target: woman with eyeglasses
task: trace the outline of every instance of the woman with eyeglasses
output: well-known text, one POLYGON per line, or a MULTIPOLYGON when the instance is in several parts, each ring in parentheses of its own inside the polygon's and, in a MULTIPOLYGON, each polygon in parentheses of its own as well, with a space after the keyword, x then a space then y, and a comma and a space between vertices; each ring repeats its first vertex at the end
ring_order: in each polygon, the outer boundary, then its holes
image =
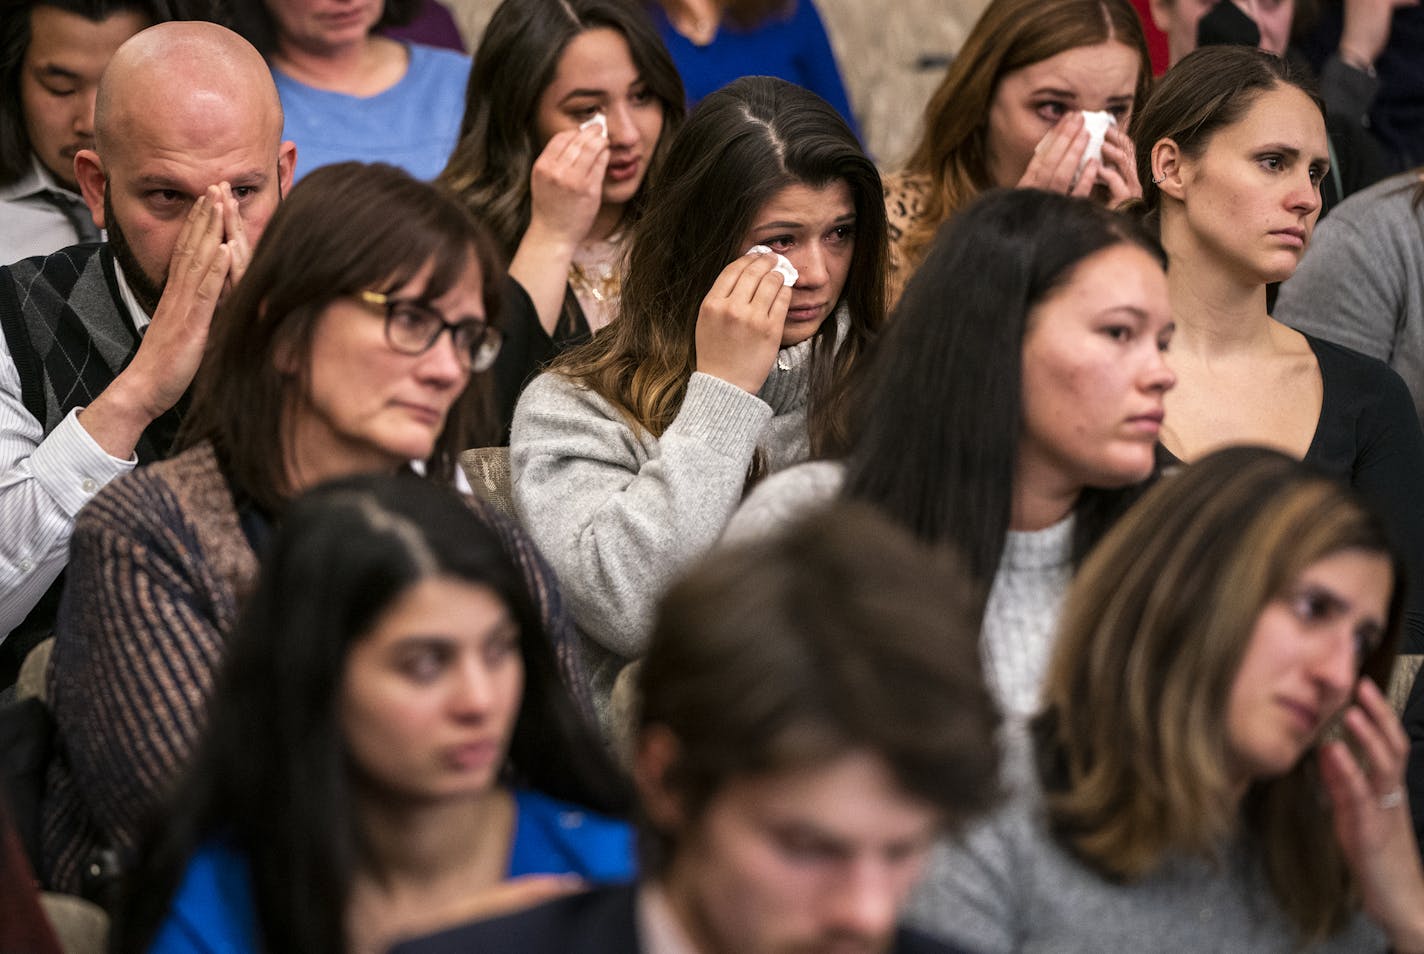
MULTIPOLYGON (((205 704, 241 604, 253 586, 267 537, 281 523, 287 501, 322 482, 355 474, 415 471, 440 484, 454 479, 457 452, 480 442, 486 389, 480 377, 499 349, 496 296, 503 274, 484 229, 449 195, 390 166, 343 163, 316 170, 283 203, 239 287, 216 317, 174 457, 110 485, 78 517, 50 675, 50 698, 59 729, 59 749, 45 803, 43 858, 47 882, 75 892, 100 851, 113 850, 123 870, 141 817, 154 807, 187 760, 204 721, 205 704)), ((518 529, 472 501, 476 514, 496 530, 536 600, 542 621, 562 656, 568 629, 551 575, 518 529)))

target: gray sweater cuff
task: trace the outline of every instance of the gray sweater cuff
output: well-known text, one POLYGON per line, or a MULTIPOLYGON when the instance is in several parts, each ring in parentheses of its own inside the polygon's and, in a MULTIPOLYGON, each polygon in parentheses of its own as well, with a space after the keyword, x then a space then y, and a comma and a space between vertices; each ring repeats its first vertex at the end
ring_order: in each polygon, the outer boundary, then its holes
POLYGON ((729 457, 744 456, 754 446, 763 428, 773 415, 771 407, 755 395, 717 377, 695 371, 689 381, 684 399, 678 414, 667 430, 667 434, 678 434, 704 443, 715 451, 729 457))

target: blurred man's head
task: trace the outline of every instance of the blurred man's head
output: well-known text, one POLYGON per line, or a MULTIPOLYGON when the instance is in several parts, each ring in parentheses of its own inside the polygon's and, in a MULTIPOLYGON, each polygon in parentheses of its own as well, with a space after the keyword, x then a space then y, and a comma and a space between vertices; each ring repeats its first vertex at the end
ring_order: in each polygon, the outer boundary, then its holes
POLYGON ((151 313, 161 295, 176 241, 193 202, 211 185, 227 181, 237 199, 250 241, 255 243, 292 179, 296 148, 281 141, 282 111, 269 70, 258 52, 237 34, 209 22, 169 22, 144 30, 120 46, 103 74, 95 106, 95 148, 80 150, 76 159, 77 178, 85 200, 99 225, 108 229, 110 243, 140 304, 151 313))
POLYGON ((840 506, 767 543, 717 553, 669 591, 641 675, 642 705, 634 767, 643 806, 645 870, 657 881, 693 942, 707 954, 763 954, 825 946, 874 952, 889 946, 899 914, 935 837, 987 808, 995 794, 997 711, 983 679, 971 596, 955 562, 860 506, 840 506))

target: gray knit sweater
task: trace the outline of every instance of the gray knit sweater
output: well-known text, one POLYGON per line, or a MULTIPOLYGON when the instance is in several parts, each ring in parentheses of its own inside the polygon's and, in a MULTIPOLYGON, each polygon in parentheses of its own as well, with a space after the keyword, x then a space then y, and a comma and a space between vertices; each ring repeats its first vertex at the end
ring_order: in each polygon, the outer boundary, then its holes
MULTIPOLYGON (((1027 716, 1037 709, 1040 687, 1052 650, 1059 612, 1072 574, 1071 552, 1074 520, 1071 516, 1039 531, 1010 531, 989 595, 981 632, 981 648, 987 680, 1006 716, 1027 716)), ((844 482, 844 466, 841 462, 818 461, 795 466, 764 481, 749 496, 728 525, 723 538, 727 543, 759 538, 838 495, 844 482)))
POLYGON ((909 907, 907 921, 957 945, 986 954, 1142 954, 1146 952, 1211 952, 1215 954, 1274 954, 1302 950, 1318 954, 1370 954, 1387 950, 1383 932, 1361 914, 1340 934, 1314 947, 1301 947, 1270 892, 1257 863, 1239 842, 1224 847, 1219 865, 1203 859, 1171 858, 1158 872, 1130 884, 1113 884, 1083 865, 1061 847, 1050 833, 1022 725, 1007 731, 1005 778, 1013 793, 1004 806, 957 841, 939 845, 909 907))
POLYGON ((517 404, 512 428, 511 465, 514 500, 524 525, 559 577, 575 619, 583 633, 584 665, 594 690, 595 704, 602 707, 619 668, 644 652, 657 599, 682 570, 711 547, 742 498, 746 475, 759 447, 771 472, 805 459, 809 453, 806 408, 812 340, 782 351, 764 387, 755 396, 719 378, 694 372, 680 410, 660 438, 638 431, 607 401, 561 375, 546 372, 529 385, 517 404))

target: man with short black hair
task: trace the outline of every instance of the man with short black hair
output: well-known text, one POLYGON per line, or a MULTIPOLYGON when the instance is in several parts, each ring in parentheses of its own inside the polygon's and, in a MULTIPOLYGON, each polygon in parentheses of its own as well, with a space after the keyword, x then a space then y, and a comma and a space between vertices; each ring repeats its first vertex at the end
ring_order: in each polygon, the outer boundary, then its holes
POLYGON ((153 24, 172 19, 201 19, 209 6, 204 0, 11 0, 0 13, 0 181, 0 266, 82 242, 97 241, 102 237, 79 193, 73 162, 79 150, 92 148, 94 103, 100 75, 117 48, 132 35, 153 24))
POLYGON ((824 951, 942 954, 953 949, 896 924, 935 837, 958 828, 989 806, 996 793, 998 713, 982 676, 970 589, 949 556, 923 546, 864 506, 847 503, 764 543, 715 553, 667 595, 640 676, 642 699, 634 762, 642 813, 643 878, 639 883, 572 895, 524 912, 400 945, 393 954, 517 953, 522 954, 771 954, 824 951))

